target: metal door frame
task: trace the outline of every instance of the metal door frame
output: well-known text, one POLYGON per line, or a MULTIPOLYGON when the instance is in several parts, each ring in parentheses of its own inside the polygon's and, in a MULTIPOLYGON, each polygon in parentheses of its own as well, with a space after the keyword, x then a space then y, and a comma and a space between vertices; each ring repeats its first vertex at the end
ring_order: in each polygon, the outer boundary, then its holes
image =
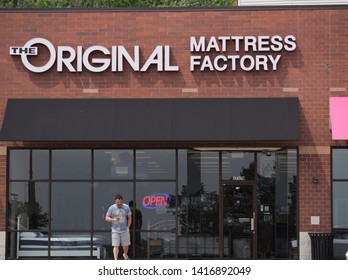
POLYGON ((252 186, 253 194, 253 219, 254 228, 252 232, 252 259, 257 259, 257 183, 253 180, 220 180, 219 193, 219 240, 222 242, 219 242, 219 256, 222 260, 224 257, 224 228, 223 213, 224 209, 223 200, 223 187, 226 185, 252 186))

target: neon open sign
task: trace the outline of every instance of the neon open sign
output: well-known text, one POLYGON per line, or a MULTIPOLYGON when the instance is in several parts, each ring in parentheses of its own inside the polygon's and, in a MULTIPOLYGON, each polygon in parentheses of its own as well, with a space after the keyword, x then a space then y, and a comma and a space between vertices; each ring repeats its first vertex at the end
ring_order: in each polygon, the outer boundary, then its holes
POLYGON ((142 204, 145 208, 149 208, 152 209, 164 207, 169 205, 170 200, 171 202, 171 197, 169 194, 159 193, 154 193, 156 194, 147 195, 143 198, 142 203, 142 204))

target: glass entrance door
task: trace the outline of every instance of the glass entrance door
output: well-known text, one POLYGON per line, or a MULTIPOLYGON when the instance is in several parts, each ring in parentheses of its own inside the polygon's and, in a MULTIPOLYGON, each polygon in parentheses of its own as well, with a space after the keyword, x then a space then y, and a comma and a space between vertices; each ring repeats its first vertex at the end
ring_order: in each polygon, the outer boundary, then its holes
POLYGON ((232 259, 251 259, 255 258, 256 243, 255 214, 256 212, 254 200, 254 185, 250 185, 230 183, 224 183, 221 188, 221 206, 220 212, 223 219, 220 225, 220 236, 222 236, 223 244, 222 253, 223 251, 223 258, 232 259))

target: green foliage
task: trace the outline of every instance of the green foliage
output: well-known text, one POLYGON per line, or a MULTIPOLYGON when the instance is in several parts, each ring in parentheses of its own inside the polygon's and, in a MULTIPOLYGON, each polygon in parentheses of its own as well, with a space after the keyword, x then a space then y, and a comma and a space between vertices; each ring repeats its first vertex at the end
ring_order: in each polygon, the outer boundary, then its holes
POLYGON ((0 0, 0 8, 143 8, 148 7, 152 8, 159 7, 206 7, 229 6, 235 6, 235 0, 0 0))

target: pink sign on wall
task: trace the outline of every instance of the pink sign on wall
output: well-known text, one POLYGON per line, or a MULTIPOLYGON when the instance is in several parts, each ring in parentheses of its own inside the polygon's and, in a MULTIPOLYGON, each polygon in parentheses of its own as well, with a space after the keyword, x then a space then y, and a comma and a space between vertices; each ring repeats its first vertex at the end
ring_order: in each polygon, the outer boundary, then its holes
POLYGON ((330 97, 330 119, 331 123, 332 139, 335 140, 348 140, 348 97, 330 97))

